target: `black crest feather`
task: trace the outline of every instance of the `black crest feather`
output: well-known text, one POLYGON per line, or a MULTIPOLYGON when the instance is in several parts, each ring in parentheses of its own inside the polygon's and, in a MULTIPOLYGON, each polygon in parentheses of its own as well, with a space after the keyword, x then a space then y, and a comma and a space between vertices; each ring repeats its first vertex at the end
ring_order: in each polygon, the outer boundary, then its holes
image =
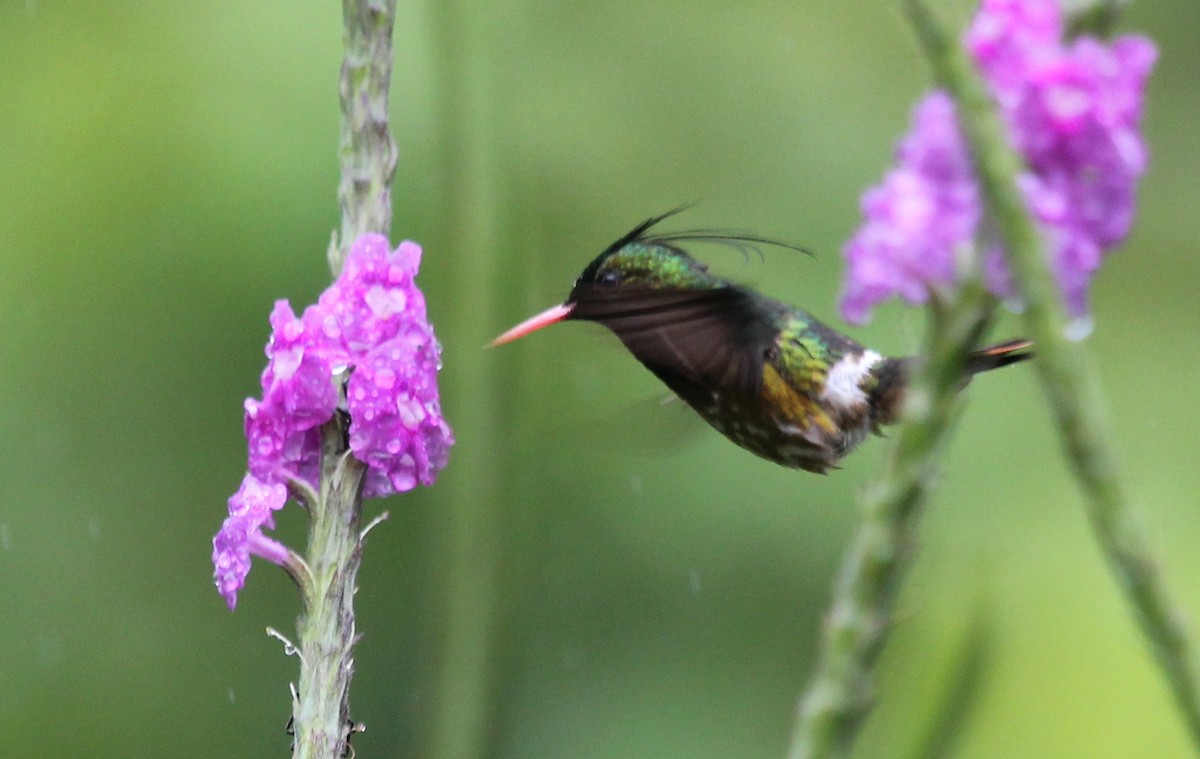
POLYGON ((763 245, 786 249, 812 256, 812 252, 805 248, 778 240, 757 235, 746 230, 714 229, 695 229, 670 232, 650 232, 662 221, 690 209, 695 203, 680 206, 665 213, 644 221, 608 248, 609 252, 618 250, 625 245, 635 241, 659 244, 679 250, 678 243, 693 242, 730 245, 743 252, 748 249, 757 250, 756 245, 763 245))

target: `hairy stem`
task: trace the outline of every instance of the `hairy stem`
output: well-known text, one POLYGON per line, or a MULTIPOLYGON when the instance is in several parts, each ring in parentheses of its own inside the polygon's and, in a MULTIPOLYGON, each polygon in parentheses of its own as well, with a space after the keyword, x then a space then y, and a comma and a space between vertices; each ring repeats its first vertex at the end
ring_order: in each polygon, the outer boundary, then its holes
MULTIPOLYGON (((350 718, 349 688, 353 670, 353 648, 357 640, 353 600, 366 530, 360 531, 364 466, 349 454, 344 417, 337 415, 322 427, 321 488, 314 502, 309 492, 310 525, 307 564, 312 578, 299 626, 301 668, 298 691, 293 700, 294 757, 308 759, 332 759, 348 755, 348 739, 357 728, 350 718)), ((345 54, 339 86, 342 121, 340 151, 341 180, 337 191, 342 212, 341 234, 330 246, 328 257, 333 276, 340 274, 349 246, 364 233, 389 234, 391 215, 391 188, 397 160, 396 146, 388 127, 388 93, 393 62, 392 35, 396 0, 343 0, 345 54)))
POLYGON ((358 237, 367 233, 389 234, 391 220, 391 190, 397 162, 397 147, 388 126, 388 102, 393 59, 392 37, 396 0, 343 0, 343 41, 345 52, 339 84, 339 98, 342 114, 339 156, 341 173, 338 195, 342 216, 340 237, 329 249, 330 266, 335 276, 340 272, 348 249, 358 237))
POLYGON ((934 304, 925 348, 928 360, 907 391, 903 418, 879 473, 863 492, 864 517, 835 581, 832 604, 825 621, 817 670, 799 704, 797 719, 788 754, 789 759, 810 759, 847 756, 873 703, 874 669, 889 631, 895 599, 914 552, 916 526, 936 472, 937 456, 962 406, 959 394, 969 351, 976 346, 989 325, 995 304, 976 282, 968 282, 951 304, 934 304))
POLYGON ((306 610, 298 625, 301 665, 299 692, 293 704, 294 756, 298 759, 332 759, 345 755, 346 742, 353 726, 349 710, 349 687, 353 671, 353 647, 357 640, 353 604, 356 574, 361 560, 362 544, 359 528, 364 467, 345 449, 345 431, 337 418, 322 426, 322 473, 318 505, 311 513, 308 562, 312 580, 311 593, 305 598, 306 610))
POLYGON ((1041 237, 1027 212, 1015 182, 1023 164, 1005 139, 1003 128, 964 50, 941 30, 933 16, 919 0, 906 0, 908 12, 932 63, 936 77, 957 101, 960 123, 971 146, 985 201, 1005 246, 1013 275, 1025 302, 1024 319, 1028 335, 1037 344, 1038 360, 1034 363, 1060 429, 1067 456, 1087 498, 1087 512, 1095 536, 1165 676, 1195 745, 1200 749, 1200 682, 1191 641, 1158 571, 1157 564, 1124 488, 1109 427, 1103 395, 1086 349, 1065 337, 1066 315, 1041 237))

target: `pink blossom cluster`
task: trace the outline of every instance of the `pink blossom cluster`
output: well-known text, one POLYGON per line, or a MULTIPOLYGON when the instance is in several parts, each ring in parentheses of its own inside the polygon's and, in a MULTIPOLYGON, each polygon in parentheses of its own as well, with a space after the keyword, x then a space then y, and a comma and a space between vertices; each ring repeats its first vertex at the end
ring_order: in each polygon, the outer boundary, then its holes
MULTIPOLYGON (((1106 43, 1087 37, 1064 42, 1062 13, 1056 0, 984 0, 964 40, 988 84, 1013 144, 1027 162, 1019 187, 1046 236, 1054 270, 1068 310, 1075 317, 1087 316, 1089 284, 1105 252, 1123 240, 1132 225, 1136 183, 1147 166, 1147 153, 1140 129, 1145 84, 1157 54, 1152 42, 1132 35, 1106 43)), ((862 198, 865 221, 843 250, 848 264, 840 307, 847 321, 863 323, 875 305, 895 294, 912 304, 925 303, 931 291, 953 286, 961 272, 960 261, 979 246, 984 252, 983 268, 988 288, 999 297, 1015 295, 1001 249, 981 231, 983 210, 969 154, 956 122, 953 103, 943 92, 933 92, 915 107, 912 128, 897 150, 897 166, 862 198)))
POLYGON ((229 515, 213 542, 216 585, 232 609, 249 570, 251 554, 282 564, 287 550, 262 534, 262 529, 274 527, 272 513, 285 505, 288 483, 295 479, 317 489, 321 449, 320 429, 341 407, 349 416, 349 446, 355 457, 367 465, 364 497, 381 497, 413 489, 418 483, 429 486, 446 463, 454 437, 441 412, 436 374, 441 368, 440 347, 427 320, 424 297, 414 282, 422 252, 418 244, 406 241, 392 252, 385 237, 367 234, 353 244, 340 277, 298 318, 286 300, 277 301, 270 318, 272 334, 266 349, 269 362, 261 377, 262 399, 245 400, 245 430, 249 449, 248 472, 239 491, 229 500, 229 515))

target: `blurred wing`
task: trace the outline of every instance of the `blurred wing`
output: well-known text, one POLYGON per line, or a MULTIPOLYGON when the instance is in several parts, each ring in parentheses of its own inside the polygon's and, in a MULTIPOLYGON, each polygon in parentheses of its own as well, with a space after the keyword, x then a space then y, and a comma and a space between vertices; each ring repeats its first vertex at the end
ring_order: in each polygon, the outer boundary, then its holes
POLYGON ((570 317, 599 322, 613 331, 633 355, 671 387, 681 394, 719 390, 757 394, 761 388, 763 355, 775 335, 769 319, 764 318, 757 297, 737 287, 706 290, 678 290, 632 289, 598 286, 577 286, 571 296, 575 305, 570 317))

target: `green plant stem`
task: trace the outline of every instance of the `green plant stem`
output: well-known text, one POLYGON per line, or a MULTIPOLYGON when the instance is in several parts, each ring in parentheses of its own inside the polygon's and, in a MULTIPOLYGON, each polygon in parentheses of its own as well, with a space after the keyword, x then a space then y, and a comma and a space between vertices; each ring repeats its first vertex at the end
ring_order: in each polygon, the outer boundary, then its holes
MULTIPOLYGON (((357 640, 353 602, 365 531, 359 529, 362 512, 362 487, 366 468, 349 453, 344 417, 337 415, 321 428, 322 446, 320 491, 311 503, 307 564, 311 574, 303 615, 298 622, 300 666, 299 689, 293 703, 294 757, 308 759, 333 759, 347 755, 348 739, 355 727, 349 716, 349 688, 353 670, 353 648, 357 640)), ((327 255, 334 277, 341 272, 349 246, 364 233, 389 233, 391 214, 391 188, 396 166, 396 146, 388 127, 388 93, 393 59, 392 46, 395 0, 343 0, 345 54, 339 86, 342 121, 340 152, 341 176, 338 192, 342 213, 341 234, 331 244, 327 255)))
POLYGON ((891 615, 900 584, 914 554, 916 525, 934 477, 940 449, 961 409, 960 391, 969 350, 976 346, 989 325, 996 304, 973 280, 963 286, 954 302, 933 304, 925 349, 928 359, 908 390, 902 420, 880 472, 863 493, 864 516, 835 582, 832 604, 823 629, 820 658, 811 683, 801 700, 788 755, 789 759, 812 759, 847 756, 873 703, 874 668, 890 627, 891 615))
POLYGON ((295 759, 332 759, 343 756, 352 722, 349 711, 349 687, 353 671, 352 649, 356 641, 353 601, 356 574, 361 560, 363 534, 359 531, 364 466, 349 454, 341 422, 336 418, 322 427, 322 472, 318 504, 311 512, 307 563, 311 573, 311 592, 305 597, 305 612, 298 625, 301 666, 298 696, 293 704, 294 754, 295 759))
POLYGON ((1015 181, 1023 165, 1004 137, 1003 128, 963 48, 943 32, 932 15, 919 0, 906 0, 907 10, 932 63, 936 77, 958 104, 959 120, 971 146, 985 201, 1006 249, 1013 276, 1025 301, 1024 322, 1040 356, 1034 363, 1061 432, 1068 459, 1087 498, 1087 512, 1095 536, 1165 676, 1195 745, 1200 749, 1200 680, 1188 634, 1161 578, 1151 550, 1124 489, 1097 376, 1082 345, 1065 338, 1066 316, 1041 238, 1024 205, 1015 181))
POLYGON ((388 126, 388 99, 393 60, 392 36, 396 4, 395 0, 343 0, 344 56, 339 84, 339 98, 342 115, 339 153, 341 174, 338 195, 342 216, 340 236, 329 248, 330 267, 335 276, 340 273, 346 253, 357 238, 366 233, 388 234, 391 222, 391 190, 397 162, 397 146, 388 126))

